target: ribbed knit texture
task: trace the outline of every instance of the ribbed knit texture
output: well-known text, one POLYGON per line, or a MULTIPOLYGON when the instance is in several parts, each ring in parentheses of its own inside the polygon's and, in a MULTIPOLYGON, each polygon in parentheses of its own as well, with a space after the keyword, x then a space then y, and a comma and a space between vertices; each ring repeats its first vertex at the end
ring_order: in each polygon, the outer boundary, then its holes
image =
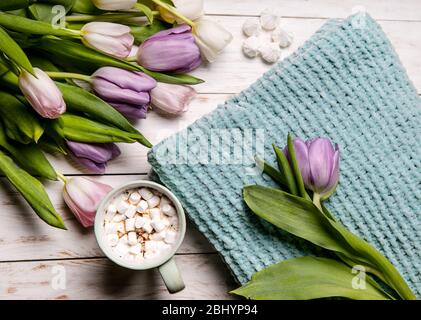
POLYGON ((401 273, 418 296, 421 292, 420 256, 421 248, 420 207, 421 174, 420 170, 421 102, 416 92, 390 43, 377 23, 365 14, 359 14, 342 21, 330 20, 294 54, 280 62, 249 88, 220 106, 215 111, 192 124, 189 128, 155 146, 149 154, 149 160, 160 180, 175 193, 198 228, 221 254, 237 279, 242 283, 248 281, 253 273, 269 265, 289 258, 317 253, 313 246, 295 237, 278 230, 254 215, 245 205, 242 199, 242 187, 249 184, 273 185, 267 176, 249 174, 245 164, 225 164, 234 151, 228 147, 234 145, 248 152, 251 146, 243 143, 250 129, 264 129, 264 138, 260 139, 256 130, 257 142, 264 142, 266 160, 275 164, 271 143, 285 146, 288 131, 304 139, 320 136, 328 137, 341 147, 340 182, 336 193, 325 204, 344 225, 380 250, 401 273), (219 136, 227 138, 227 132, 219 129, 236 129, 244 136, 235 143, 232 136, 221 143, 228 149, 218 148, 223 164, 200 163, 200 159, 209 159, 207 152, 219 136), (183 154, 181 146, 177 163, 170 163, 176 152, 175 144, 180 143, 189 151, 183 154), (188 155, 188 164, 183 158, 188 155))

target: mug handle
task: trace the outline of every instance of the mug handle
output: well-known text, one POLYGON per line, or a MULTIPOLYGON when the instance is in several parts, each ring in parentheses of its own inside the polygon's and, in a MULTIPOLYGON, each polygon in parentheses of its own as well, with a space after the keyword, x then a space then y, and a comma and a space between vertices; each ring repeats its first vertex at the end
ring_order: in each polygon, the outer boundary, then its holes
POLYGON ((182 278, 180 273, 174 260, 174 258, 172 258, 160 266, 158 268, 159 271, 167 288, 170 293, 175 293, 180 291, 184 289, 185 285, 182 278))

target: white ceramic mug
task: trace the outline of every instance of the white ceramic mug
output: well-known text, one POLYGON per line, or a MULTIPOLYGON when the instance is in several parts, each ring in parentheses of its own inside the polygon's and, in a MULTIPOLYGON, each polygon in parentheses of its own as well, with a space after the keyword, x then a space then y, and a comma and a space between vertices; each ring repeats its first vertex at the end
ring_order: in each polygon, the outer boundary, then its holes
POLYGON ((158 268, 160 273, 169 292, 174 293, 183 290, 185 286, 180 273, 177 267, 173 257, 184 239, 186 227, 186 221, 184 211, 179 200, 175 197, 173 193, 163 186, 151 181, 145 180, 139 180, 124 184, 114 189, 103 199, 98 207, 95 219, 95 224, 94 228, 97 241, 101 249, 108 258, 117 264, 123 267, 134 270, 146 270, 154 268, 158 268), (112 250, 106 240, 106 236, 103 224, 107 206, 114 197, 120 194, 124 193, 124 191, 141 187, 145 187, 156 190, 168 197, 170 201, 174 204, 179 220, 178 239, 169 251, 164 253, 156 259, 146 260, 140 262, 128 261, 116 255, 112 250))

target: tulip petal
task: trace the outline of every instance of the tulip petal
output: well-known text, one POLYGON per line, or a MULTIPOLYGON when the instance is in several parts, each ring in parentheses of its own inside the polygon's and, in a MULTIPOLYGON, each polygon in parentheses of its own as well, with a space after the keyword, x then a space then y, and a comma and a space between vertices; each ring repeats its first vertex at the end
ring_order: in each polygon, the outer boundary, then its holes
POLYGON ((196 91, 192 88, 188 86, 177 85, 162 83, 158 83, 156 87, 151 91, 151 104, 162 113, 170 115, 178 115, 188 110, 188 106, 190 102, 196 95, 196 91))
POLYGON ((156 86, 156 80, 149 76, 141 72, 129 71, 118 68, 112 67, 102 67, 95 72, 92 76, 93 79, 99 78, 112 83, 119 87, 124 89, 128 89, 139 92, 144 91, 148 91, 152 89, 156 86))
POLYGON ((102 79, 96 78, 93 81, 93 85, 95 93, 102 98, 108 102, 125 103, 137 105, 142 105, 150 103, 150 96, 148 92, 138 92, 128 89, 124 89, 108 81, 102 79))
POLYGON ((112 150, 112 146, 118 147, 111 143, 107 144, 94 143, 90 144, 71 141, 65 141, 70 150, 74 155, 78 157, 87 158, 98 163, 102 163, 111 160, 113 155, 112 150))
POLYGON ((128 104, 118 103, 110 103, 111 107, 112 105, 113 107, 127 118, 135 120, 138 119, 146 119, 148 107, 148 105, 140 105, 142 106, 136 105, 136 106, 128 104))
POLYGON ((334 151, 331 143, 329 139, 323 138, 319 138, 312 141, 309 148, 309 162, 311 174, 311 178, 314 189, 313 191, 322 192, 328 185, 331 172, 333 165, 333 157, 334 151))
POLYGON ((309 155, 307 146, 305 142, 299 138, 295 138, 297 139, 294 139, 294 145, 296 157, 305 186, 306 185, 310 184, 310 174, 309 155))
POLYGON ((85 45, 94 49, 98 50, 115 57, 120 58, 127 58, 131 51, 131 47, 134 41, 133 36, 129 35, 124 35, 122 39, 120 39, 109 36, 94 33, 86 34, 82 40, 85 45))
POLYGON ((337 183, 338 183, 339 177, 339 162, 340 156, 339 149, 338 145, 336 145, 335 150, 333 157, 333 166, 332 166, 330 174, 329 183, 327 187, 325 192, 329 192, 331 190, 330 189, 334 188, 337 183))
POLYGON ((81 31, 86 34, 89 33, 94 33, 104 35, 106 36, 117 37, 127 34, 131 32, 131 30, 128 26, 116 23, 104 22, 91 22, 86 24, 85 24, 81 31))

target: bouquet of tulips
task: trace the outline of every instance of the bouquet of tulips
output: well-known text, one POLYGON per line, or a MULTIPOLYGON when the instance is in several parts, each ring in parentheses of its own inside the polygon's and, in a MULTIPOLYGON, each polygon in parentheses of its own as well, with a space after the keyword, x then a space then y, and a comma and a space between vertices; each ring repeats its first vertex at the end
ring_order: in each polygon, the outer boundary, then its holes
POLYGON ((278 164, 278 169, 258 158, 259 167, 278 184, 280 188, 272 188, 256 185, 246 186, 243 190, 244 201, 255 214, 281 229, 330 252, 326 257, 299 257, 275 264, 255 273, 250 281, 231 293, 254 299, 315 299, 333 297, 367 300, 394 300, 398 299, 413 300, 417 298, 394 266, 374 247, 351 232, 336 219, 322 202, 334 194, 339 181, 339 146, 333 146, 328 138, 318 138, 306 141, 288 136, 287 146, 282 150, 273 145, 278 164))
POLYGON ((96 205, 109 187, 84 178, 68 179, 54 169, 47 159, 44 152, 67 154, 89 172, 103 174, 107 162, 119 155, 120 151, 115 142, 138 143, 151 148, 150 142, 131 124, 133 120, 146 118, 149 107, 165 114, 176 115, 186 111, 188 103, 196 94, 191 86, 203 81, 188 74, 205 60, 212 62, 231 40, 231 34, 214 22, 202 18, 204 4, 199 0, 0 0, 0 170, 23 196, 39 217, 52 226, 65 229, 64 223, 54 208, 42 184, 40 179, 61 180, 65 183, 64 199, 84 227, 92 225, 96 205))

